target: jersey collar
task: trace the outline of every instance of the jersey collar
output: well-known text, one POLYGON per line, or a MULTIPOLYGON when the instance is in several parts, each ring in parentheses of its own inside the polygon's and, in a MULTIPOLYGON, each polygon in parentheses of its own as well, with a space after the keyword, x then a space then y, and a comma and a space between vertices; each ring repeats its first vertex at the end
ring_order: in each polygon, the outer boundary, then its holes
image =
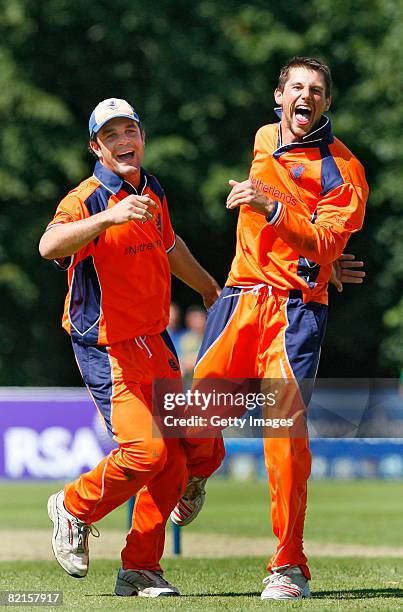
MULTIPOLYGON (((279 156, 283 153, 295 148, 319 146, 321 142, 332 143, 334 138, 333 138, 331 122, 329 118, 325 115, 322 115, 316 127, 302 138, 301 142, 294 142, 286 145, 282 145, 281 138, 281 134, 280 121, 279 124, 279 131, 277 149, 274 153, 275 158, 279 156)), ((281 121, 282 111, 281 107, 276 107, 274 110, 281 121)))
POLYGON ((128 193, 137 195, 142 194, 147 184, 147 175, 143 168, 141 168, 140 184, 137 189, 132 185, 107 168, 99 161, 97 161, 93 173, 95 177, 103 186, 106 189, 111 193, 115 195, 123 188, 128 193))

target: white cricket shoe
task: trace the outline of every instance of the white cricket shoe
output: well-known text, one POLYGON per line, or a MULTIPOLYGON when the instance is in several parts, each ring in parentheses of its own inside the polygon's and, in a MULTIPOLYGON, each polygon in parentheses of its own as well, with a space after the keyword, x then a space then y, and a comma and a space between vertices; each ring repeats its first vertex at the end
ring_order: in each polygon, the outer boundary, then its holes
POLYGON ((129 569, 125 570, 120 568, 118 574, 115 589, 115 594, 119 596, 133 596, 148 597, 152 598, 166 596, 180 596, 179 590, 164 579, 161 572, 146 570, 133 570, 129 569))
POLYGON ((170 517, 173 523, 179 526, 186 526, 194 520, 202 509, 205 499, 205 486, 207 478, 194 477, 189 480, 185 491, 177 504, 171 513, 170 517))
POLYGON ((293 566, 283 569, 277 569, 262 581, 266 585, 261 595, 262 600, 272 599, 273 600, 297 600, 311 596, 308 581, 298 566, 293 566))
POLYGON ((87 575, 89 563, 89 556, 88 537, 91 532, 95 537, 99 537, 99 533, 96 528, 81 521, 68 512, 64 506, 64 492, 62 490, 51 496, 48 501, 48 514, 54 525, 52 541, 52 548, 56 559, 63 569, 70 575, 77 578, 81 578, 87 575))

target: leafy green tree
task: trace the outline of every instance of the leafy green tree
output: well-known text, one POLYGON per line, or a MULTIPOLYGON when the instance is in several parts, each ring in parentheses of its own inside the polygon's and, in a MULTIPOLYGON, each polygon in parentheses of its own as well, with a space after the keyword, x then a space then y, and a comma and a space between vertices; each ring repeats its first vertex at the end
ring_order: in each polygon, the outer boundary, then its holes
MULTIPOLYGON (((336 133, 364 163, 372 190, 365 229, 351 241, 349 249, 367 261, 368 278, 363 288, 348 288, 341 297, 332 292, 329 331, 320 373, 326 376, 392 374, 403 364, 402 347, 401 278, 403 273, 401 148, 402 114, 402 0, 323 0, 291 1, 273 6, 262 0, 197 0, 191 3, 180 0, 116 0, 112 3, 100 0, 0 0, 0 183, 0 284, 2 297, 0 359, 0 384, 79 384, 79 378, 72 363, 68 340, 58 326, 66 282, 63 274, 53 272, 37 253, 37 243, 61 196, 91 172, 93 161, 87 153, 87 119, 92 108, 103 98, 114 96, 131 99, 142 117, 146 132, 146 167, 158 176, 167 191, 175 230, 182 235, 205 266, 223 283, 233 254, 236 215, 225 210, 228 178, 243 179, 248 173, 255 130, 274 119, 272 94, 281 65, 293 54, 315 55, 331 63, 335 84, 332 114, 336 133), (391 334, 379 350, 388 328, 391 334)), ((174 282, 175 298, 185 306, 196 299, 192 292, 174 282)))

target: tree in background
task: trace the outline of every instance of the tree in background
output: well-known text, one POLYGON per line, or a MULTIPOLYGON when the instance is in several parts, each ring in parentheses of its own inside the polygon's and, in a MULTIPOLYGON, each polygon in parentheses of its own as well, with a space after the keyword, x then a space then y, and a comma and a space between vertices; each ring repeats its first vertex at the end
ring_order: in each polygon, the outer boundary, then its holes
MULTIPOLYGON (((147 141, 146 169, 158 175, 166 189, 175 229, 184 236, 201 262, 223 282, 233 254, 236 217, 225 209, 228 179, 247 177, 254 135, 259 126, 274 120, 272 93, 280 67, 292 54, 317 55, 331 64, 334 77, 335 132, 365 164, 371 192, 365 230, 351 241, 349 249, 367 261, 368 279, 363 287, 347 289, 344 297, 332 293, 329 332, 320 371, 323 376, 349 376, 394 375, 403 364, 403 306, 400 283, 403 275, 402 166, 403 89, 401 32, 403 0, 325 0, 289 1, 273 8, 265 1, 244 2, 232 0, 164 0, 158 3, 136 0, 117 0, 113 3, 91 0, 0 0, 0 184, 0 282, 2 303, 0 322, 0 385, 80 384, 71 363, 69 343, 59 326, 65 287, 65 275, 52 271, 37 255, 37 242, 61 195, 90 172, 93 162, 86 150, 87 116, 99 100, 113 96, 131 99, 144 121, 147 141)), ((188 306, 195 296, 174 283, 175 298, 188 306)))

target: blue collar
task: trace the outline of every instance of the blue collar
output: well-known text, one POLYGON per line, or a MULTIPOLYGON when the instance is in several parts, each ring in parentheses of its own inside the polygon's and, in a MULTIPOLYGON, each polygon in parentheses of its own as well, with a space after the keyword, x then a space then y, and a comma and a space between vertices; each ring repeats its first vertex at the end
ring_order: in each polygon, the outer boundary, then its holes
POLYGON ((141 168, 140 186, 137 189, 132 185, 107 168, 99 161, 97 161, 93 173, 99 182, 111 193, 115 195, 123 188, 127 192, 131 194, 141 194, 147 184, 147 173, 141 168))
MULTIPOLYGON (((276 154, 279 152, 281 153, 296 147, 307 146, 312 146, 314 143, 317 147, 321 142, 332 143, 334 139, 332 132, 332 128, 330 119, 326 115, 322 115, 317 125, 309 133, 304 136, 300 142, 294 142, 287 145, 282 145, 280 139, 281 132, 279 123, 279 138, 278 147, 276 154)), ((276 107, 274 110, 281 121, 282 111, 281 107, 276 107)))

